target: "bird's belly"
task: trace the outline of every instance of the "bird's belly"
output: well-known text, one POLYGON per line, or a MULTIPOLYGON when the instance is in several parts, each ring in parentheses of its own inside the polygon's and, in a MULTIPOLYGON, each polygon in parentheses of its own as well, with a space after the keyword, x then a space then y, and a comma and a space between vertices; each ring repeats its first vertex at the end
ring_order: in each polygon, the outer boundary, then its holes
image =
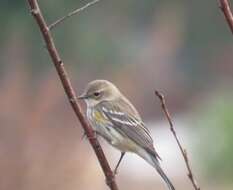
POLYGON ((115 147, 121 151, 124 152, 137 152, 138 147, 133 141, 129 140, 124 140, 120 142, 119 141, 117 142, 112 142, 111 145, 115 147))
POLYGON ((108 128, 103 131, 101 131, 103 138, 113 146, 123 152, 136 152, 138 147, 138 145, 133 141, 119 133, 118 131, 112 128, 108 128))

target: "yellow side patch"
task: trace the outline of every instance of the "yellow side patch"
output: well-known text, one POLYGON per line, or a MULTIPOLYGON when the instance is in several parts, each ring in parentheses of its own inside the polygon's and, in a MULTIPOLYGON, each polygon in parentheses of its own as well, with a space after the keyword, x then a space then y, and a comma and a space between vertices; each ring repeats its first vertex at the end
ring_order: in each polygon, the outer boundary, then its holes
POLYGON ((106 120, 103 115, 99 112, 98 111, 94 111, 94 117, 96 121, 96 122, 101 123, 102 123, 106 120))

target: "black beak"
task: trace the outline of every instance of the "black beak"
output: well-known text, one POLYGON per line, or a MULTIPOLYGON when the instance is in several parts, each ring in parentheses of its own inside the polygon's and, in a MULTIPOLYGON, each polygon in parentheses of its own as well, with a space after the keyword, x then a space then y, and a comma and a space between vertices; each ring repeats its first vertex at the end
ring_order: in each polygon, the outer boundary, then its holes
POLYGON ((83 94, 79 96, 78 95, 78 99, 87 99, 89 97, 87 95, 83 94))

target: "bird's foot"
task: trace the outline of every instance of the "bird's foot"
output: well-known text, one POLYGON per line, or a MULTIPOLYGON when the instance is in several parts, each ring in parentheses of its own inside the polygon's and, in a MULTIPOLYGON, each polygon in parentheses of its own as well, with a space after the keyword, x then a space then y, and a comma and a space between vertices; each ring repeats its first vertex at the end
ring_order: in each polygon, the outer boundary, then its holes
MULTIPOLYGON (((82 141, 83 139, 87 139, 88 137, 85 131, 84 131, 82 137, 81 136, 82 141)), ((94 133, 94 138, 97 138, 98 136, 97 132, 96 131, 92 132, 94 133)))
POLYGON ((117 168, 115 168, 113 172, 114 178, 118 173, 117 168))

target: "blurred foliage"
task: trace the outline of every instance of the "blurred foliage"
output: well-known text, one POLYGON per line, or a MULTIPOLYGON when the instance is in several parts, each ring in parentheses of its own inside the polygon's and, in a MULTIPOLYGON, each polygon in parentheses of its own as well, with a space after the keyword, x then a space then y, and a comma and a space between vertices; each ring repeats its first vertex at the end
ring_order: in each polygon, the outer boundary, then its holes
MULTIPOLYGON (((230 34, 223 22, 216 2, 203 1, 199 0, 195 1, 167 1, 156 0, 138 1, 134 0, 116 1, 111 0, 109 1, 102 0, 100 2, 67 21, 53 30, 57 46, 63 58, 68 61, 73 60, 78 60, 79 64, 72 63, 74 66, 98 64, 101 67, 108 64, 117 64, 125 61, 125 55, 130 55, 132 48, 139 46, 134 41, 141 38, 145 38, 154 21, 154 17, 160 17, 159 13, 163 10, 183 14, 183 22, 185 29, 183 46, 180 51, 181 60, 190 60, 185 64, 181 63, 184 70, 188 76, 192 75, 197 79, 202 79, 205 71, 206 59, 212 56, 212 52, 218 51, 220 44, 227 43, 230 34)), ((33 70, 37 71, 42 70, 47 67, 48 56, 42 51, 43 47, 43 42, 32 18, 29 14, 28 7, 26 1, 22 1, 12 0, 13 1, 2 0, 0 3, 1 10, 0 15, 1 30, 0 35, 1 40, 0 51, 4 50, 6 42, 16 33, 21 39, 31 58, 29 60, 33 70), (41 57, 42 59, 35 59, 35 57, 41 57)), ((39 2, 46 19, 49 23, 66 14, 75 8, 83 6, 88 0, 68 1, 42 0, 39 2)), ((132 58, 126 62, 134 62, 132 58)))
POLYGON ((207 173, 210 178, 218 180, 227 180, 232 181, 233 171, 233 167, 232 163, 233 157, 233 153, 232 149, 233 145, 233 140, 232 136, 233 132, 233 100, 232 102, 233 92, 226 94, 217 94, 207 103, 205 107, 198 116, 200 122, 201 130, 198 148, 199 146, 200 155, 199 159, 202 159, 200 163, 204 164, 203 167, 207 173))
MULTIPOLYGON (((207 1, 200 0, 190 1, 148 0, 144 1, 140 0, 101 0, 97 4, 90 7, 79 14, 67 20, 52 31, 56 45, 69 73, 78 89, 88 81, 97 78, 106 78, 119 84, 143 114, 144 118, 155 119, 155 112, 160 113, 159 109, 155 110, 153 89, 161 89, 166 93, 172 113, 186 112, 188 108, 193 113, 193 108, 196 103, 201 110, 197 120, 201 121, 201 140, 198 146, 202 158, 201 162, 209 177, 227 179, 231 180, 233 175, 233 154, 232 150, 233 144, 232 136, 233 112, 232 93, 225 89, 218 89, 215 96, 212 90, 220 82, 232 88, 233 75, 232 52, 232 35, 218 7, 217 1, 207 1), (200 95, 207 94, 203 99, 207 104, 200 104, 200 95)), ((40 175, 46 172, 47 167, 40 163, 45 169, 40 174, 34 167, 38 167, 38 163, 41 157, 48 163, 53 162, 53 157, 45 151, 36 151, 40 142, 46 150, 48 145, 54 152, 61 149, 56 143, 60 143, 64 136, 67 124, 71 125, 76 122, 75 118, 70 119, 70 107, 64 108, 66 104, 62 89, 56 75, 50 73, 54 69, 37 26, 29 12, 26 0, 0 0, 0 28, 0 78, 1 96, 0 103, 3 110, 0 116, 1 123, 5 122, 0 129, 2 136, 0 146, 4 147, 0 151, 3 156, 3 172, 8 184, 12 184, 12 178, 6 175, 8 162, 17 158, 16 165, 22 167, 24 162, 33 162, 28 175, 31 171, 40 185, 40 175), (60 135, 53 148, 50 141, 54 140, 55 131, 60 135), (28 161, 27 145, 30 149, 32 157, 28 161), (51 129, 51 122, 53 127, 57 126, 60 130, 51 129), (48 128, 41 132, 41 126, 48 128), (19 151, 9 151, 11 147, 19 151), (18 159, 18 154, 22 155, 22 160, 18 159), (8 151, 13 155, 9 155, 4 152, 8 151), (39 126, 32 130, 31 126, 39 126), (29 137, 31 144, 26 141, 29 137), (14 104, 14 113, 11 112, 14 104), (41 156, 37 157, 34 151, 41 156), (29 129, 28 134, 24 131, 29 129)), ((40 6, 47 22, 51 23, 69 12, 86 4, 89 0, 39 0, 40 6)), ((17 171, 12 167, 10 171, 11 176, 16 174, 23 178, 22 169, 17 171)), ((54 169, 59 165, 62 180, 63 179, 63 161, 53 165, 54 169)), ((72 133, 72 140, 75 141, 77 134, 73 131, 65 135, 68 140, 72 133)), ((56 157, 66 160, 66 156, 63 152, 56 157)), ((75 183, 78 169, 72 176, 75 183)), ((62 151, 67 151, 68 145, 63 147, 62 151)), ((21 189, 32 189, 30 185, 28 188, 21 187, 21 189)), ((29 180, 34 189, 34 182, 29 180)), ((70 164, 71 169, 76 162, 70 164)), ((53 173, 57 170, 49 170, 53 173)), ((62 185, 59 189, 65 189, 62 185)), ((71 153, 77 151, 72 149, 71 153)))

